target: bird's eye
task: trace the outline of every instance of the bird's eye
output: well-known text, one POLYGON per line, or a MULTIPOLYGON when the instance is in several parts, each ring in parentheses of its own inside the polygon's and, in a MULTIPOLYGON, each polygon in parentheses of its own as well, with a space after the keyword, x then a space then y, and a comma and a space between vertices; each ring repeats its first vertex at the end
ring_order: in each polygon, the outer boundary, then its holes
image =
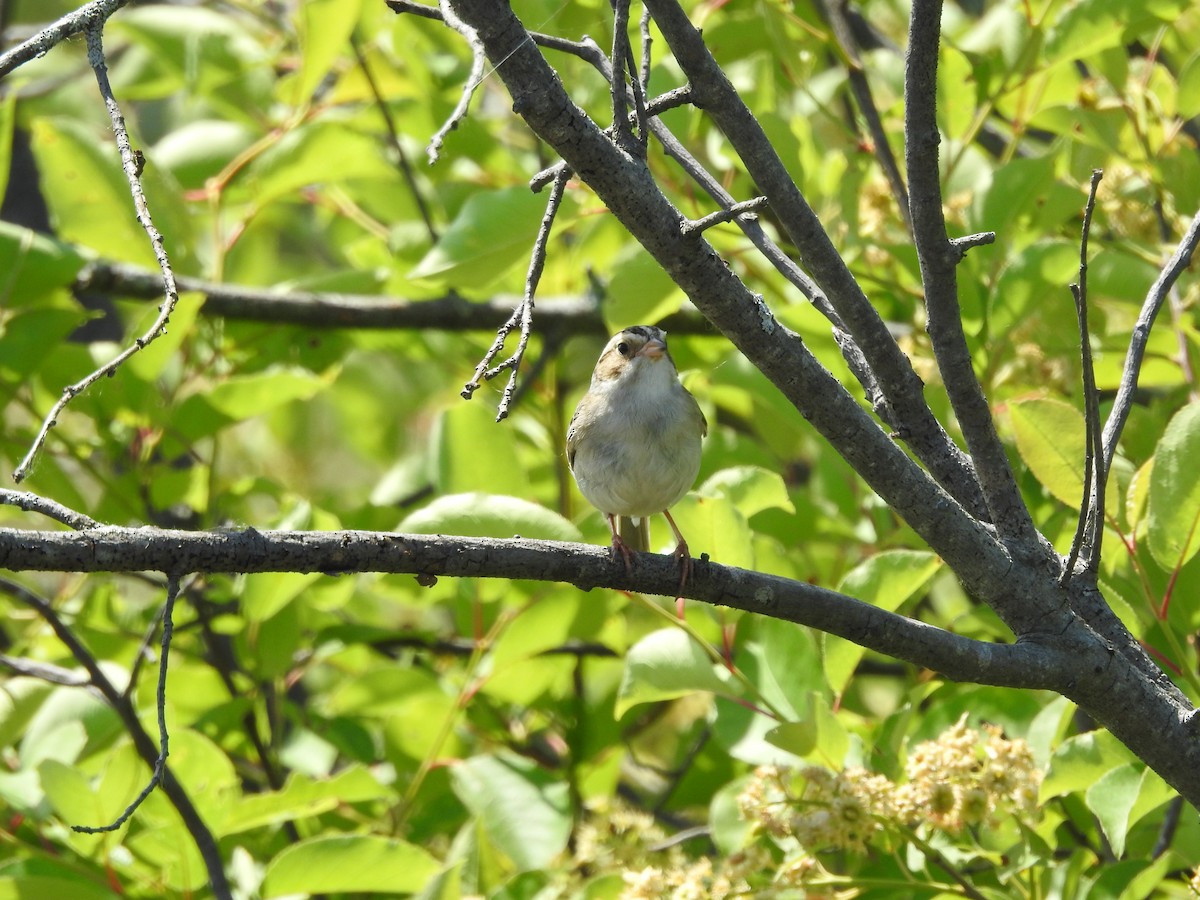
POLYGON ((623 356, 629 356, 630 349, 629 344, 625 342, 622 342, 617 345, 618 352, 623 356))

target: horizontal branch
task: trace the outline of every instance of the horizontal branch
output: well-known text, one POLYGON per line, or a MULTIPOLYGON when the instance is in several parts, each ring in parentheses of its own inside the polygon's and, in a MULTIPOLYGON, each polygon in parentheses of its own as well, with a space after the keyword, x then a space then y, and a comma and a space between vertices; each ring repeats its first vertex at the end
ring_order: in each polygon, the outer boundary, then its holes
MULTIPOLYGON (((367 572, 413 574, 428 582, 431 576, 482 577, 566 582, 587 590, 598 587, 675 597, 679 573, 673 557, 638 553, 632 574, 612 559, 607 548, 563 542, 435 536, 355 531, 328 532, 254 531, 191 532, 140 528, 102 527, 78 532, 46 532, 0 529, 0 567, 15 571, 120 572, 163 571, 185 573, 321 572, 332 575, 367 572)), ((1014 687, 1051 689, 1065 683, 1063 655, 1037 642, 1005 645, 974 641, 811 584, 717 564, 700 559, 684 594, 688 598, 787 620, 835 634, 868 648, 938 672, 952 679, 1014 687)))
MULTIPOLYGON (((216 283, 183 276, 176 278, 180 293, 200 293, 206 300, 201 314, 229 319, 294 325, 315 328, 389 329, 438 329, 452 331, 493 331, 521 302, 520 296, 503 296, 484 301, 472 301, 453 294, 429 300, 411 300, 386 296, 304 292, 291 292, 216 283)), ((162 274, 121 263, 100 261, 84 267, 75 281, 74 290, 106 293, 119 299, 162 300, 162 274)), ((541 297, 538 308, 538 329, 563 334, 608 334, 599 306, 592 300, 570 297, 541 297)), ((670 315, 658 323, 671 334, 711 333, 712 328, 699 314, 689 310, 670 315)))

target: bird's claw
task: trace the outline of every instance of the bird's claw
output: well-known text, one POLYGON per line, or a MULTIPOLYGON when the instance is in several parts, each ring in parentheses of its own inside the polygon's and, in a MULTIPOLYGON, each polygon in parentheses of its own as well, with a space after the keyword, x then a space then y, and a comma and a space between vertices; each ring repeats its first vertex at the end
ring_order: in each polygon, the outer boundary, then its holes
POLYGON ((686 541, 680 540, 673 554, 676 559, 680 569, 680 578, 676 600, 676 606, 677 618, 684 620, 684 599, 683 594, 688 581, 694 573, 694 561, 690 554, 686 541))
POLYGON ((632 562, 633 552, 623 540, 614 532, 611 550, 612 558, 615 563, 618 553, 623 557, 627 575, 632 575, 632 562))

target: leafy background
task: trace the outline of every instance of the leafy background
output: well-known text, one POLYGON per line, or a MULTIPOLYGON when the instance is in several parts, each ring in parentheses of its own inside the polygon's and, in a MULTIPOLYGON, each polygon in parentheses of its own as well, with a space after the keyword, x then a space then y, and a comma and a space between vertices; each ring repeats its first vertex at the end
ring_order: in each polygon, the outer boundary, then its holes
MULTIPOLYGON (((840 890, 875 896, 1135 897, 1181 895, 1200 852, 1200 829, 1191 810, 1172 825, 1171 792, 1117 743, 1052 696, 946 682, 817 632, 690 603, 684 630, 651 599, 549 584, 375 576, 256 575, 193 579, 180 608, 167 688, 172 767, 216 835, 239 896, 415 894, 425 897, 642 897, 635 873, 657 871, 649 896, 719 896, 718 874, 755 849, 755 896, 840 890), (950 731, 963 715, 1025 742, 1041 775, 1037 808, 954 828, 881 817, 868 848, 806 846, 740 818, 735 800, 757 766, 863 768, 901 780, 916 748, 950 731), (786 870, 811 859, 798 882, 786 870)), ((458 101, 470 60, 457 34, 367 0, 134 5, 117 13, 104 30, 113 85, 146 162, 145 191, 177 272, 233 285, 478 301, 519 293, 544 203, 526 184, 548 161, 491 76, 431 167, 424 148, 458 101), (413 180, 387 134, 386 108, 413 180)), ((605 525, 576 493, 563 459, 564 429, 605 337, 597 332, 534 336, 531 373, 510 419, 495 425, 496 385, 466 403, 457 395, 500 323, 480 314, 474 331, 315 329, 206 316, 201 296, 185 294, 166 334, 62 415, 28 486, 105 522, 195 528, 353 528, 607 541, 605 525)), ((995 230, 996 244, 971 251, 958 272, 964 320, 976 364, 1039 527, 1066 550, 1083 488, 1078 339, 1067 283, 1077 277, 1080 212, 1092 168, 1103 169, 1088 277, 1099 388, 1112 392, 1143 295, 1199 202, 1200 8, 1184 0, 1049 2, 947 6, 939 96, 945 197, 955 234, 995 230)), ((978 639, 1010 637, 739 354, 713 333, 675 333, 671 351, 712 426, 697 487, 675 513, 693 548, 717 560, 829 586, 978 639)), ((95 260, 152 266, 79 38, 8 76, 0 103, 0 167, 31 149, 53 233, 0 221, 0 465, 15 468, 57 396, 154 321, 154 303, 116 296, 81 305, 70 285, 95 260), (100 338, 71 339, 90 319, 100 338)), ((79 835, 66 827, 115 819, 147 777, 115 713, 87 691, 9 676, 0 688, 0 896, 206 896, 206 871, 172 807, 158 793, 114 836, 79 835)), ((949 412, 924 334, 917 260, 849 92, 841 52, 813 4, 693 4, 707 42, 760 119, 876 306, 902 336, 937 412, 949 412)), ((1156 329, 1109 496, 1103 589, 1120 616, 1195 702, 1199 493, 1193 476, 1200 426, 1193 404, 1197 293, 1187 277, 1156 329)), ((573 183, 555 225, 538 304, 597 293, 609 330, 679 311, 684 298, 583 187, 573 183)), ((152 722, 155 684, 138 660, 162 602, 162 584, 128 577, 22 576, 52 602, 152 722)), ((850 381, 823 320, 728 225, 707 235, 734 268, 844 381, 850 381)), ((870 0, 854 6, 880 39, 862 57, 893 150, 900 152, 905 4, 870 0)), ((755 191, 702 113, 676 108, 663 118, 737 198, 755 191)), ((606 41, 612 13, 600 0, 515 3, 531 28, 606 41)), ((48 628, 15 598, 0 596, 4 653, 74 666, 48 628)), ((550 54, 577 103, 607 123, 608 85, 580 59, 550 54)), ((678 169, 652 147, 651 167, 687 216, 712 211, 678 169)), ((44 22, 72 4, 18 3, 9 25, 44 22)), ((656 52, 654 93, 682 83, 678 69, 656 52)), ((0 508, 2 524, 30 528, 26 514, 0 508)))

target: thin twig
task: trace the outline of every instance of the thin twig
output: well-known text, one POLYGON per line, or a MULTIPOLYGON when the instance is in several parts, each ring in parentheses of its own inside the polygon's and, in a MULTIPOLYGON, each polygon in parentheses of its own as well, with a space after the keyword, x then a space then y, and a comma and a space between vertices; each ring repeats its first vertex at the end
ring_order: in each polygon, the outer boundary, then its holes
POLYGON ((483 80, 485 74, 486 58, 483 47, 475 31, 460 20, 446 0, 439 0, 442 21, 462 36, 472 51, 472 61, 470 73, 461 93, 458 103, 446 121, 431 138, 427 147, 427 154, 431 165, 438 161, 443 142, 447 134, 456 128, 467 115, 471 99, 483 80))
MULTIPOLYGON (((593 39, 586 37, 578 42, 557 36, 533 31, 527 31, 530 37, 536 45, 549 49, 574 55, 594 65, 598 56, 603 58, 603 52, 593 39)), ((440 9, 409 0, 384 0, 385 4, 397 14, 410 14, 440 22, 445 21, 440 9)))
MULTIPOLYGON (((1177 346, 1177 358, 1184 380, 1190 387, 1190 397, 1193 402, 1197 400, 1196 379, 1190 355, 1190 342, 1188 330, 1181 321, 1186 314, 1184 303, 1176 284, 1168 293, 1169 303, 1177 346)), ((1165 214, 1161 198, 1155 200, 1153 207, 1158 225, 1160 240, 1165 243, 1172 237, 1172 230, 1165 214)))
POLYGON ((626 78, 626 64, 631 54, 628 32, 628 24, 630 0, 611 0, 614 14, 614 26, 612 50, 612 70, 610 78, 610 90, 613 115, 612 132, 618 147, 628 152, 634 152, 636 143, 629 125, 626 78))
POLYGON ((836 40, 845 58, 849 84, 859 109, 868 127, 874 154, 887 180, 905 226, 911 234, 912 226, 910 217, 908 193, 896 159, 892 151, 870 88, 861 59, 858 45, 846 16, 846 0, 826 0, 818 5, 818 9, 824 9, 836 40))
POLYGON ((1150 860, 1156 860, 1169 849, 1176 833, 1181 819, 1181 814, 1184 800, 1182 796, 1176 796, 1168 803, 1159 834, 1151 851, 1150 860))
POLYGON ((1082 552, 1085 572, 1094 573, 1098 565, 1103 534, 1105 471, 1100 453, 1101 441, 1101 424, 1088 320, 1087 296, 1088 243, 1098 187, 1104 172, 1098 169, 1092 172, 1088 198, 1084 210, 1080 247, 1079 282, 1070 286, 1076 309, 1081 345, 1082 378, 1085 424, 1085 461, 1083 495, 1077 529, 1060 581, 1063 585, 1073 574, 1076 561, 1082 552))
POLYGON ((768 204, 768 199, 762 195, 749 200, 740 202, 705 216, 700 219, 686 222, 680 228, 682 234, 687 235, 698 234, 712 227, 744 217, 752 217, 755 212, 768 204))
MULTIPOLYGON (((1096 369, 1092 364, 1092 348, 1091 333, 1087 325, 1087 239, 1092 229, 1092 215, 1096 207, 1096 195, 1103 173, 1101 169, 1092 169, 1092 185, 1087 194, 1087 202, 1084 206, 1084 225, 1079 242, 1079 281, 1069 287, 1075 302, 1075 317, 1079 324, 1080 355, 1084 385, 1084 495, 1079 504, 1079 520, 1075 525, 1075 535, 1058 583, 1065 584, 1073 573, 1081 550, 1091 536, 1090 522, 1097 511, 1094 501, 1097 489, 1096 480, 1103 486, 1105 478, 1093 478, 1099 446, 1100 410, 1096 390, 1096 369)), ((1096 557, 1085 557, 1086 563, 1092 563, 1096 557)), ((1085 571, 1091 571, 1091 565, 1085 564, 1085 571)), ((1098 513, 1103 516, 1103 504, 1098 513)))
POLYGON ((546 208, 532 252, 522 301, 498 331, 495 341, 477 366, 472 379, 465 384, 461 395, 468 400, 484 381, 491 380, 507 369, 511 373, 498 407, 496 422, 507 417, 516 386, 518 371, 531 335, 535 293, 543 271, 548 241, 554 219, 561 205, 570 170, 562 169, 553 184, 546 208), (521 333, 516 350, 509 358, 494 366, 490 365, 503 348, 509 334, 518 329, 521 333))
MULTIPOLYGON (((57 637, 89 675, 91 683, 118 714, 140 757, 151 766, 157 757, 153 742, 141 723, 133 706, 121 695, 89 650, 63 621, 49 602, 19 583, 0 577, 0 590, 35 610, 54 632, 57 637)), ((210 882, 210 888, 216 900, 231 900, 232 895, 215 838, 202 819, 188 795, 169 768, 164 768, 163 791, 179 814, 203 859, 210 882)))
POLYGON ((1123 372, 1113 406, 1106 421, 1102 439, 1104 467, 1105 472, 1110 471, 1117 444, 1133 404, 1134 396, 1152 325, 1158 312, 1178 278, 1188 266, 1200 240, 1200 212, 1197 212, 1176 249, 1149 290, 1133 330, 1123 372))
MULTIPOLYGON (((626 47, 628 68, 630 75, 630 86, 634 104, 633 118, 636 124, 637 147, 639 155, 644 158, 649 139, 647 102, 649 56, 647 47, 643 44, 642 67, 639 71, 638 62, 633 53, 632 45, 627 42, 626 47)), ((644 8, 641 23, 641 36, 646 37, 647 13, 644 8)))
POLYGON ((404 148, 388 105, 381 92, 356 35, 351 34, 350 45, 384 122, 389 136, 389 141, 396 155, 401 172, 417 207, 431 241, 437 242, 438 234, 430 212, 404 148))
POLYGON ((86 687, 92 682, 86 674, 42 661, 0 654, 0 665, 18 675, 35 678, 49 683, 74 687, 86 687))
MULTIPOLYGON (((130 667, 129 677, 123 694, 127 699, 132 697, 136 689, 139 678, 141 668, 145 661, 151 658, 150 647, 161 620, 161 615, 153 620, 146 630, 130 667)), ((183 594, 187 592, 199 576, 191 575, 186 584, 181 585, 178 593, 183 594)), ((160 585, 154 578, 147 576, 146 580, 150 583, 160 585)), ((169 589, 170 580, 168 579, 167 585, 169 589)))
POLYGON ((162 635, 160 649, 159 674, 156 697, 159 733, 159 753, 154 763, 150 780, 138 795, 118 818, 108 825, 96 826, 71 825, 72 830, 79 833, 93 834, 116 831, 126 822, 163 779, 167 758, 169 754, 169 736, 166 720, 166 686, 169 650, 173 632, 173 608, 180 591, 179 575, 168 574, 167 597, 161 614, 162 622, 162 635))
POLYGON ((99 523, 84 514, 75 511, 55 501, 30 492, 14 491, 0 488, 0 504, 16 506, 24 511, 37 512, 76 530, 83 530, 98 527, 99 523))
MULTIPOLYGON (((658 137, 660 128, 665 128, 662 123, 653 118, 668 110, 689 104, 691 100, 690 88, 685 85, 666 92, 650 101, 646 107, 646 113, 649 118, 649 127, 658 137)), ((530 188, 536 193, 552 182, 562 170, 569 168, 564 161, 560 160, 536 173, 529 181, 530 188)), ((611 70, 606 58, 601 51, 597 65, 598 69, 607 79, 611 70)), ((611 127, 604 129, 604 133, 611 135, 611 127)))
POLYGON ((21 65, 33 59, 42 57, 57 44, 93 26, 102 24, 115 12, 126 4, 129 0, 96 0, 62 17, 27 40, 0 56, 0 79, 21 65))
POLYGON ((991 408, 976 375, 961 321, 956 268, 962 256, 950 242, 946 230, 938 156, 940 137, 936 116, 937 76, 942 0, 914 0, 911 11, 908 50, 905 58, 904 111, 905 155, 912 227, 926 303, 927 331, 948 397, 974 463, 976 478, 985 498, 992 522, 1004 537, 1019 539, 1031 547, 1037 544, 1037 532, 1020 493, 1005 448, 997 434, 991 408))
POLYGON ((130 141, 121 110, 115 99, 108 77, 102 42, 103 19, 95 18, 85 28, 89 62, 94 71, 100 92, 108 111, 124 171, 128 181, 138 221, 149 237, 156 258, 161 269, 165 296, 157 318, 147 332, 114 358, 80 381, 67 387, 45 418, 39 432, 27 454, 13 474, 14 481, 20 483, 27 475, 37 454, 44 444, 59 415, 71 400, 101 378, 113 375, 125 361, 164 333, 179 297, 171 265, 161 235, 153 224, 141 182, 139 165, 130 141))
POLYGON ((951 239, 950 245, 958 251, 960 259, 964 257, 969 250, 976 247, 993 244, 996 238, 995 232, 982 232, 951 239))
POLYGON ((643 7, 642 13, 639 24, 642 51, 640 69, 640 80, 644 96, 648 95, 652 55, 652 37, 650 27, 652 19, 648 8, 643 7))

